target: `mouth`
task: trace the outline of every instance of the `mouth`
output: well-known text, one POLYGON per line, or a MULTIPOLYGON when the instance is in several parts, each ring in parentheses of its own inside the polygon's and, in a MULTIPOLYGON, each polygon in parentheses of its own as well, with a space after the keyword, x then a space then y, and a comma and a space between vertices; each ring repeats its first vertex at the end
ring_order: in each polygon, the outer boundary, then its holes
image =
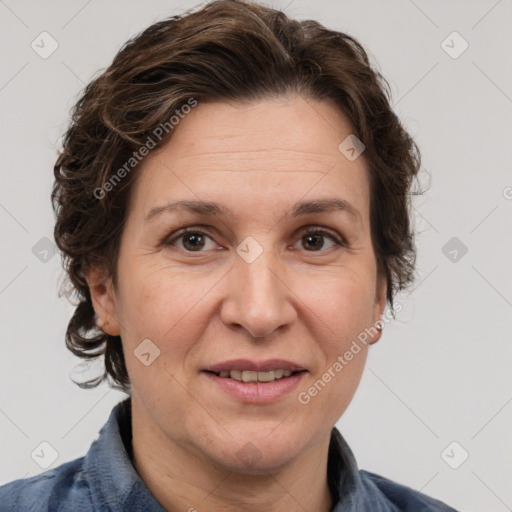
POLYGON ((214 390, 218 390, 237 400, 248 403, 267 403, 276 401, 284 397, 293 391, 308 371, 307 369, 297 363, 280 359, 275 359, 258 362, 244 359, 237 359, 228 361, 210 366, 201 371, 215 384, 214 390))
POLYGON ((214 385, 214 394, 218 391, 223 395, 244 403, 261 404, 274 402, 283 399, 295 389, 309 371, 298 363, 281 359, 268 359, 264 361, 252 361, 248 359, 231 359, 231 360, 209 366, 201 371, 214 385))
POLYGON ((278 369, 274 370, 265 371, 237 370, 224 370, 217 372, 205 370, 208 373, 215 375, 220 378, 233 379, 240 382, 249 383, 267 383, 287 378, 298 373, 303 373, 307 370, 294 370, 294 371, 282 369, 278 369))
POLYGON ((219 377, 226 378, 248 383, 251 382, 259 382, 263 383, 288 378, 294 374, 307 371, 305 367, 295 362, 282 359, 268 359, 264 361, 255 361, 247 359, 234 359, 209 366, 203 370, 219 377))

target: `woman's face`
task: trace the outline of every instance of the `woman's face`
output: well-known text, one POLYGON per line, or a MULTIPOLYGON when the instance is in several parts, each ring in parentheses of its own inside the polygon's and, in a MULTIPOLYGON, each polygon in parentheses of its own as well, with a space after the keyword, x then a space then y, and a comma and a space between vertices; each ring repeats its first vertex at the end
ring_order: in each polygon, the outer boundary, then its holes
MULTIPOLYGON (((369 182, 363 158, 347 158, 338 147, 353 131, 346 120, 331 104, 294 97, 243 104, 199 103, 174 129, 173 137, 165 146, 145 157, 133 189, 118 259, 118 287, 107 286, 103 292, 92 289, 96 311, 109 323, 107 332, 121 335, 126 364, 132 384, 132 400, 141 424, 194 454, 232 470, 247 469, 252 460, 254 471, 269 471, 295 460, 330 435, 330 431, 352 400, 364 367, 368 346, 358 342, 360 349, 348 362, 344 356, 359 335, 378 321, 385 305, 385 285, 378 277, 370 233, 369 182), (212 375, 207 368, 246 371, 275 368, 275 374, 260 374, 261 381, 275 377, 288 363, 306 371, 269 383, 239 382, 236 377, 255 378, 255 373, 233 374, 235 378, 212 375), (208 202, 218 205, 218 215, 210 207, 196 213, 184 207, 164 207, 176 201, 208 202), (341 208, 300 208, 301 203, 338 199, 341 208), (345 362, 340 370, 335 364, 340 356, 345 362), (186 226, 188 234, 179 233, 186 226)), ((377 341, 379 334, 368 337, 368 344, 377 341)))

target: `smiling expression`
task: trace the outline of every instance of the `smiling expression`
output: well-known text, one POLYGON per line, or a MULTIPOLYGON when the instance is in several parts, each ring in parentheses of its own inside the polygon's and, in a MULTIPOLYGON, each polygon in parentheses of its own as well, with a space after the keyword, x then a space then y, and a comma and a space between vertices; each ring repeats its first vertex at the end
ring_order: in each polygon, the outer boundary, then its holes
POLYGON ((250 442, 257 447, 261 471, 283 466, 325 438, 349 404, 360 381, 367 355, 367 346, 306 406, 297 400, 297 394, 313 385, 363 330, 378 321, 385 305, 385 286, 378 276, 370 229, 370 189, 364 155, 351 162, 337 148, 353 131, 344 116, 329 103, 294 96, 243 103, 201 103, 176 127, 169 142, 153 152, 141 163, 131 196, 118 258, 118 288, 108 287, 104 294, 92 294, 97 314, 109 320, 108 333, 121 335, 134 403, 148 427, 196 455, 233 470, 245 467, 238 452, 250 442), (290 362, 303 369, 302 373, 264 385, 276 388, 263 400, 235 392, 261 384, 241 382, 205 371, 217 364, 216 373, 225 370, 278 370, 290 362), (134 354, 143 339, 151 351, 158 347, 159 355, 147 366, 134 354))

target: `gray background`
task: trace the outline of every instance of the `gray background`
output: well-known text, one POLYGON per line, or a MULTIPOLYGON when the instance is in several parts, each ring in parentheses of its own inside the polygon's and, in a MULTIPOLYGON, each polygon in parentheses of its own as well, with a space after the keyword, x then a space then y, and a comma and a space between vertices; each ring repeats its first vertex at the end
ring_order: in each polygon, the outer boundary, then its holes
MULTIPOLYGON (((424 169, 431 175, 429 192, 414 202, 419 254, 416 286, 396 299, 404 307, 396 321, 386 327, 382 340, 371 348, 367 369, 351 406, 338 424, 357 457, 359 466, 425 492, 463 511, 494 512, 512 510, 512 436, 511 259, 512 175, 510 171, 512 130, 511 0, 451 1, 337 1, 277 0, 272 4, 296 18, 314 18, 334 29, 345 31, 359 39, 392 85, 396 110, 421 147, 424 169), (455 59, 444 50, 459 53, 464 42, 456 36, 445 39, 456 30, 470 47, 455 59), (462 459, 466 450, 469 458, 456 469, 462 459)), ((1 330, 0 388, 0 483, 44 471, 30 456, 45 440, 59 453, 51 468, 85 454, 114 405, 126 395, 103 386, 94 390, 81 390, 68 379, 79 360, 66 350, 63 336, 73 307, 56 294, 62 275, 59 256, 51 252, 53 220, 49 197, 56 151, 77 94, 99 69, 107 67, 124 41, 156 20, 197 5, 190 1, 24 1, 0 0, 3 65, 0 80, 2 131, 0 210, 2 253, 0 284, 1 330), (30 47, 33 41, 42 46, 40 33, 47 30, 60 46, 45 60, 30 47)))

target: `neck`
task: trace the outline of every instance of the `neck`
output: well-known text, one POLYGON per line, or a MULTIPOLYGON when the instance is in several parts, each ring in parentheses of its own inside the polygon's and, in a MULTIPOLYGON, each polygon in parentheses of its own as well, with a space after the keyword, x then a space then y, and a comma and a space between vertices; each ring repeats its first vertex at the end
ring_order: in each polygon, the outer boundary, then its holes
POLYGON ((330 435, 307 452, 297 457, 285 467, 262 474, 250 474, 242 470, 236 471, 220 466, 203 455, 195 452, 193 447, 175 442, 151 422, 145 421, 143 406, 134 402, 132 396, 132 425, 134 465, 144 483, 167 512, 210 510, 214 511, 235 512, 242 510, 249 512, 275 512, 284 510, 295 511, 313 510, 321 512, 330 512, 332 505, 332 499, 327 480, 327 460, 330 435))

